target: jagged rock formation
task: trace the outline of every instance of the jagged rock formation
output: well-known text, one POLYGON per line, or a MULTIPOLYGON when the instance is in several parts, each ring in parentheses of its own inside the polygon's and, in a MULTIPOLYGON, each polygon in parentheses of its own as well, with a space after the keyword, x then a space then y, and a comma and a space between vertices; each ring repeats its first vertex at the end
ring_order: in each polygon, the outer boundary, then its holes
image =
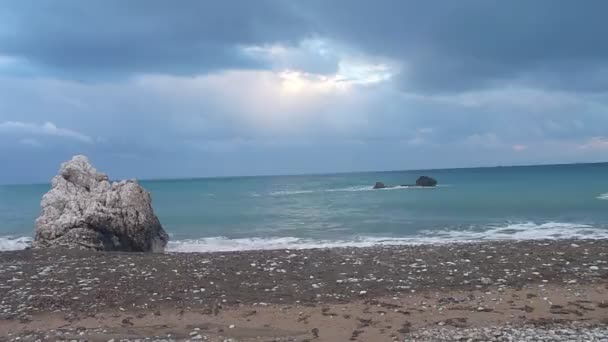
POLYGON ((169 238, 151 208, 151 195, 133 180, 115 182, 109 183, 107 175, 98 172, 89 162, 86 156, 78 155, 61 165, 59 172, 52 180, 52 189, 43 196, 41 203, 42 213, 36 220, 34 248, 51 247, 77 248, 110 251, 162 252, 169 238))

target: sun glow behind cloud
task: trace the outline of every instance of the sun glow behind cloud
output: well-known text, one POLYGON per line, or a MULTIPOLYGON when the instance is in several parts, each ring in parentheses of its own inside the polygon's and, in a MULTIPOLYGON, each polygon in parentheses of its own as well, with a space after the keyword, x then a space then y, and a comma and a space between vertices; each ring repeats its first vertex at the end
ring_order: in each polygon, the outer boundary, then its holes
POLYGON ((278 74, 281 80, 281 88, 284 94, 295 95, 301 93, 320 93, 343 92, 347 91, 352 87, 356 85, 369 85, 389 80, 392 75, 387 66, 383 65, 349 65, 349 69, 341 70, 337 73, 332 75, 322 75, 290 70, 283 71, 278 74))
POLYGON ((334 76, 330 77, 323 75, 318 75, 296 71, 289 70, 278 73, 281 83, 280 89, 281 89, 283 95, 296 95, 304 93, 329 93, 335 91, 346 91, 348 87, 348 84, 342 82, 334 76))
POLYGON ((227 70, 210 74, 203 74, 189 77, 154 74, 138 75, 131 80, 134 85, 155 98, 165 98, 172 111, 180 112, 183 121, 188 122, 187 129, 195 136, 200 128, 209 127, 209 122, 220 121, 249 135, 296 135, 311 129, 316 132, 329 127, 339 133, 356 126, 364 126, 367 121, 359 113, 366 100, 357 92, 364 88, 374 87, 390 80, 399 71, 398 64, 382 58, 358 55, 348 51, 344 51, 324 40, 304 40, 295 46, 275 45, 240 47, 243 53, 253 58, 263 60, 271 66, 268 70, 227 70), (312 63, 300 63, 311 59, 312 63))
POLYGON ((154 98, 158 102, 156 109, 180 114, 175 128, 193 135, 205 136, 208 130, 213 130, 211 125, 221 122, 224 128, 229 127, 246 136, 268 136, 297 135, 309 131, 313 125, 316 132, 330 127, 337 132, 366 123, 359 116, 361 107, 365 101, 360 95, 356 95, 358 84, 352 81, 343 81, 339 75, 328 76, 297 71, 261 71, 239 70, 192 77, 187 77, 160 75, 142 75, 131 80, 131 89, 148 98, 154 98))
POLYGON ((390 80, 393 74, 389 66, 381 64, 369 64, 346 62, 341 62, 337 73, 329 75, 309 73, 301 71, 289 70, 282 71, 278 73, 281 80, 281 88, 284 94, 294 95, 302 93, 320 93, 345 92, 354 86, 359 85, 371 85, 390 80))
POLYGON ((272 66, 272 71, 281 79, 281 94, 287 96, 296 96, 300 95, 342 93, 349 91, 355 85, 371 85, 390 80, 399 70, 397 63, 379 59, 378 57, 360 56, 330 41, 322 39, 307 39, 294 46, 287 46, 278 44, 259 46, 245 46, 240 49, 247 56, 264 61, 272 66))

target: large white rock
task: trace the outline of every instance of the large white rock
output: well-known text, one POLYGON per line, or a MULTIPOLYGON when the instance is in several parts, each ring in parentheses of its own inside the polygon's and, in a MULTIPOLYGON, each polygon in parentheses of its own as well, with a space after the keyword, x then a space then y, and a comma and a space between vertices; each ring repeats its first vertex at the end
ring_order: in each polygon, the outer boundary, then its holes
POLYGON ((89 162, 86 156, 78 155, 61 165, 59 172, 52 180, 52 189, 43 196, 41 203, 42 214, 36 219, 36 228, 33 248, 58 247, 118 251, 162 252, 169 239, 152 209, 150 194, 134 180, 109 183, 107 175, 98 172, 89 162))

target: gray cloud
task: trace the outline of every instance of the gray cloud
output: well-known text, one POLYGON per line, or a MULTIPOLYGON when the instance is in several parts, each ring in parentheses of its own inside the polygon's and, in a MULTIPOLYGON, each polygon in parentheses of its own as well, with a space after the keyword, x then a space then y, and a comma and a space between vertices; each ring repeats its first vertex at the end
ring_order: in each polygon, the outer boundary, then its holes
MULTIPOLYGON (((469 0, 452 2, 438 1, 329 1, 313 0, 302 7, 313 6, 307 13, 328 35, 357 45, 362 50, 401 59, 411 67, 401 80, 407 89, 417 91, 456 91, 464 89, 481 88, 503 81, 523 77, 534 72, 544 86, 571 87, 570 80, 578 78, 581 71, 590 76, 599 68, 605 69, 608 56, 608 43, 603 37, 608 31, 608 24, 604 15, 608 10, 608 3, 600 0, 581 2, 544 0, 538 1, 525 1, 469 0)), ((608 84, 597 79, 590 88, 606 90, 608 84)), ((578 81, 578 86, 583 89, 591 86, 578 81)))
POLYGON ((58 163, 75 153, 85 153, 116 177, 163 177, 317 172, 560 162, 597 161, 605 157, 608 122, 608 50, 606 13, 608 2, 592 0, 584 2, 467 0, 458 2, 389 0, 283 1, 143 1, 14 0, 0 4, 0 160, 9 167, 0 168, 0 182, 45 180, 56 171, 58 163), (376 64, 386 68, 386 73, 373 71, 376 64))
POLYGON ((494 90, 452 95, 407 95, 387 84, 354 88, 345 93, 306 95, 303 101, 308 105, 303 107, 298 96, 291 106, 265 78, 273 74, 262 72, 238 72, 197 78, 165 77, 108 84, 102 83, 86 84, 70 81, 61 81, 0 79, 0 122, 10 121, 16 114, 23 123, 54 121, 57 127, 97 138, 90 143, 51 134, 41 134, 40 125, 27 125, 31 130, 13 130, 13 135, 0 134, 0 159, 7 164, 34 165, 25 172, 16 172, 14 167, 0 169, 0 179, 15 181, 46 180, 60 162, 75 153, 87 153, 114 176, 146 178, 249 174, 264 174, 468 166, 502 164, 601 160, 606 151, 600 147, 608 125, 608 118, 601 109, 608 99, 594 95, 580 96, 551 91, 543 92, 517 89, 498 91, 494 90), (526 147, 516 151, 515 145, 526 147), (275 108, 281 100, 283 107, 275 108))
MULTIPOLYGON (((60 128, 51 122, 47 122, 40 124, 16 121, 0 122, 0 134, 13 134, 31 136, 51 136, 65 138, 87 143, 91 143, 93 140, 92 138, 79 132, 65 128, 60 128)), ((35 140, 25 138, 22 142, 31 145, 35 145, 35 140)))
POLYGON ((231 0, 218 2, 187 0, 178 3, 158 0, 137 0, 126 2, 118 0, 81 2, 77 0, 41 1, 24 0, 4 2, 0 18, 4 23, 0 28, 0 54, 16 56, 69 76, 91 76, 102 77, 108 74, 128 74, 140 72, 186 74, 205 72, 223 68, 260 66, 256 62, 241 54, 237 46, 272 42, 297 43, 302 36, 305 25, 281 1, 265 0, 252 2, 231 0))
MULTIPOLYGON (((273 63, 243 53, 239 47, 279 43, 296 46, 305 38, 323 37, 357 49, 363 53, 389 57, 406 64, 406 69, 398 80, 403 89, 418 92, 450 92, 496 86, 506 82, 524 82, 530 85, 587 92, 607 91, 608 49, 608 23, 605 19, 608 3, 598 0, 581 2, 544 0, 530 1, 467 0, 458 2, 397 0, 280 1, 276 0, 215 2, 188 0, 177 3, 157 0, 111 1, 41 0, 6 1, 0 18, 5 25, 0 26, 0 54, 19 57, 61 73, 65 77, 103 77, 141 72, 189 75, 230 68, 259 68, 273 63)), ((292 64, 312 70, 331 70, 334 61, 325 59, 311 61, 293 56, 292 64)))

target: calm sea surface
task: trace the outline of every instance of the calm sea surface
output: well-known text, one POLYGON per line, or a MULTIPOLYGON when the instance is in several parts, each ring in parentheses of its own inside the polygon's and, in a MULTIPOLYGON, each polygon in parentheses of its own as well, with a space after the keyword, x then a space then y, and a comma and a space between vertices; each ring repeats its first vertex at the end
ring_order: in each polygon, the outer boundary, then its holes
MULTIPOLYGON (((555 166, 515 167, 336 174, 330 175, 251 177, 143 181, 139 182, 152 193, 155 212, 172 239, 169 249, 175 251, 201 251, 267 248, 291 248, 346 245, 363 246, 374 244, 440 243, 447 241, 464 241, 484 239, 531 239, 575 237, 608 238, 608 163, 555 166), (390 185, 412 183, 422 174, 437 178, 441 186, 433 189, 402 187, 372 191, 371 186, 378 180, 390 185)), ((33 223, 39 212, 40 199, 50 185, 0 185, 0 250, 25 248, 33 232, 33 223)))

